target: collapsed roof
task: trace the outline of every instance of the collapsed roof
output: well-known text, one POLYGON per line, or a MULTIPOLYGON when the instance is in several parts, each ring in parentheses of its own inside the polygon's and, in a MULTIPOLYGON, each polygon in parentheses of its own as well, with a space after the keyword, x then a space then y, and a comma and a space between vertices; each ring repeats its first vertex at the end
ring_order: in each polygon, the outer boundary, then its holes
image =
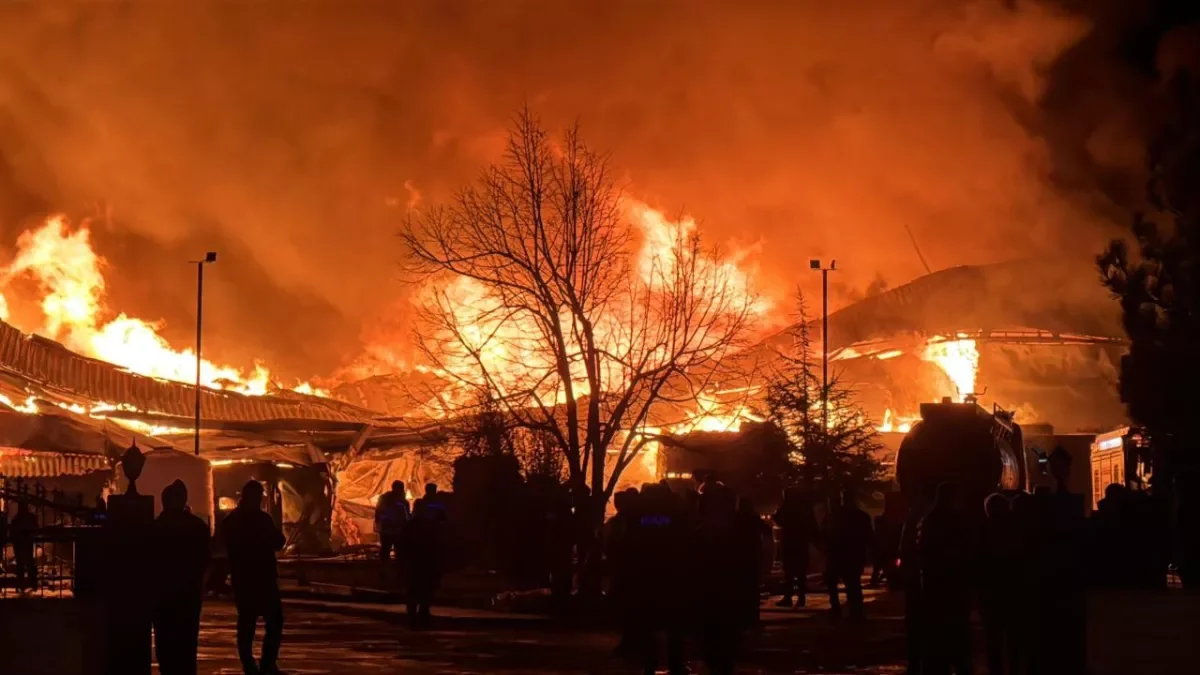
MULTIPOLYGON (((25 334, 8 324, 0 321, 0 399, 12 412, 0 413, 0 448, 112 457, 133 443, 145 448, 174 448, 190 451, 193 443, 196 390, 193 385, 143 376, 102 361, 83 356, 46 337, 25 334)), ((324 451, 417 444, 430 437, 427 430, 411 429, 386 420, 382 414, 336 400, 290 392, 256 396, 201 387, 201 453, 214 459, 251 458, 274 460, 285 458, 299 464, 316 463, 324 451)))
MULTIPOLYGON (((1030 329, 1062 336, 1085 336, 1120 342, 1125 339, 1119 319, 1119 307, 1108 298, 1095 273, 1074 264, 1037 259, 976 266, 958 266, 935 272, 832 312, 829 317, 830 351, 899 335, 948 336, 964 331, 974 334, 1030 329)), ((788 329, 763 341, 754 349, 777 348, 791 342, 788 329)), ((812 324, 814 339, 820 336, 819 306, 812 324)))
MULTIPOLYGON (((0 376, 33 387, 59 400, 93 404, 104 403, 127 406, 145 415, 165 419, 175 418, 186 420, 194 417, 195 388, 191 385, 139 375, 109 363, 83 356, 68 349, 59 343, 41 336, 25 333, 0 320, 0 376)), ((375 413, 329 399, 297 394, 293 395, 251 396, 201 387, 201 416, 206 423, 232 424, 290 420, 340 423, 358 425, 377 417, 375 413)))

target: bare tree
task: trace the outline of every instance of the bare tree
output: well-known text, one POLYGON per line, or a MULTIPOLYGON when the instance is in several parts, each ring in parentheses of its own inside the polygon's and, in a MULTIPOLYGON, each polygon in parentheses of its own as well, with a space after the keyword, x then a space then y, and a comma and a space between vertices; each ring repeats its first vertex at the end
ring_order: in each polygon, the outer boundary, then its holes
POLYGON ((590 150, 575 126, 553 141, 535 116, 525 109, 515 119, 503 158, 447 203, 409 219, 401 234, 411 257, 410 269, 425 278, 417 344, 434 374, 452 384, 437 398, 447 415, 464 414, 483 391, 522 427, 551 435, 564 457, 570 479, 577 488, 589 485, 597 501, 596 524, 623 471, 632 463, 647 441, 644 429, 657 402, 702 387, 723 359, 742 344, 755 302, 713 251, 703 248, 696 234, 681 227, 656 246, 633 250, 639 239, 605 157, 590 150))

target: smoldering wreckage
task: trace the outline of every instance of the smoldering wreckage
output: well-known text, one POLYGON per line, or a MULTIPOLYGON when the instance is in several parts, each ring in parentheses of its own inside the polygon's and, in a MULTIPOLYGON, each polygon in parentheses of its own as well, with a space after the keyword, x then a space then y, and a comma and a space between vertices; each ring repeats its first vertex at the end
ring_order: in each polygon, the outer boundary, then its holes
MULTIPOLYGON (((272 514, 288 535, 287 554, 315 554, 342 551, 373 542, 374 501, 398 478, 414 488, 431 481, 449 487, 456 449, 449 431, 454 422, 413 406, 407 383, 417 373, 377 375, 336 384, 327 390, 307 386, 268 388, 269 374, 262 367, 249 375, 203 362, 198 457, 193 455, 195 386, 183 383, 193 353, 171 351, 150 325, 122 315, 105 325, 96 320, 100 294, 88 291, 82 311, 72 306, 42 271, 30 267, 51 290, 41 304, 48 318, 64 306, 69 325, 56 341, 0 322, 0 476, 37 482, 87 501, 120 487, 118 461, 125 449, 135 445, 148 454, 140 492, 152 495, 180 475, 190 486, 192 509, 214 525, 235 503, 239 487, 250 477, 265 483, 272 514), (173 355, 153 367, 130 357, 173 355), (140 347, 135 341, 148 332, 153 338, 140 347)), ((984 434, 999 439, 1004 476, 1016 471, 1023 488, 1042 480, 1038 469, 1049 450, 1062 445, 1075 459, 1072 481, 1085 495, 1114 481, 1137 480, 1141 468, 1114 384, 1125 339, 1102 294, 1058 294, 1063 300, 1047 300, 1046 288, 1062 288, 1080 276, 1040 260, 944 269, 845 307, 829 315, 830 359, 876 420, 885 448, 884 463, 893 473, 903 439, 918 436, 920 418, 944 414, 928 402, 944 401, 983 423, 984 434)), ((652 442, 621 479, 628 484, 690 476, 693 471, 728 463, 753 437, 755 393, 763 387, 752 380, 700 393, 690 410, 662 410, 657 421, 676 441, 668 446, 652 442)), ((736 358, 760 362, 787 346, 789 332, 782 331, 741 352, 736 358)))

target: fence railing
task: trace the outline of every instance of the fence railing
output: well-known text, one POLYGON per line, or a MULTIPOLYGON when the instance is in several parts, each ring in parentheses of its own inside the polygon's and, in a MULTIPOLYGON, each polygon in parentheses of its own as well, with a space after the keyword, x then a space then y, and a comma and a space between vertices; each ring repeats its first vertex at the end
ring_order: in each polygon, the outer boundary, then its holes
POLYGON ((0 528, 0 598, 31 594, 64 597, 77 593, 81 588, 77 574, 80 558, 95 548, 87 543, 94 541, 105 516, 103 508, 86 506, 83 493, 71 494, 55 489, 48 489, 41 482, 0 476, 0 516, 4 521, 0 528))

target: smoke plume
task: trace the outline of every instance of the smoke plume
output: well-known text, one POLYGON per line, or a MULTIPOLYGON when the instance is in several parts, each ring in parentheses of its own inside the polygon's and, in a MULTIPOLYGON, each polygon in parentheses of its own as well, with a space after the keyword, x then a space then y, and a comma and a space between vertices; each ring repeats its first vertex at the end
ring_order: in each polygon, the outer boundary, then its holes
POLYGON ((702 221, 711 238, 754 253, 769 292, 785 298, 794 284, 815 281, 797 272, 809 257, 838 259, 838 303, 925 273, 906 226, 932 268, 1052 254, 1085 257, 1122 224, 1140 161, 1143 111, 1119 105, 1120 94, 1144 90, 1156 75, 1112 58, 1115 16, 1128 24, 1131 16, 1090 3, 979 0, 856 0, 834 3, 544 2, 333 3, 9 3, 0 9, 0 235, 9 243, 30 220, 53 210, 96 217, 95 237, 111 268, 110 300, 131 314, 167 320, 166 336, 186 344, 192 327, 194 270, 185 263, 211 249, 221 256, 209 273, 207 345, 230 359, 268 358, 276 368, 300 377, 330 371, 362 350, 361 337, 393 334, 404 325, 394 232, 406 212, 442 200, 496 155, 513 109, 527 101, 554 127, 579 119, 592 145, 609 150, 630 194, 669 212, 685 211, 702 221), (1072 99, 1091 80, 1109 82, 1108 89, 1087 85, 1091 99, 1072 99))

